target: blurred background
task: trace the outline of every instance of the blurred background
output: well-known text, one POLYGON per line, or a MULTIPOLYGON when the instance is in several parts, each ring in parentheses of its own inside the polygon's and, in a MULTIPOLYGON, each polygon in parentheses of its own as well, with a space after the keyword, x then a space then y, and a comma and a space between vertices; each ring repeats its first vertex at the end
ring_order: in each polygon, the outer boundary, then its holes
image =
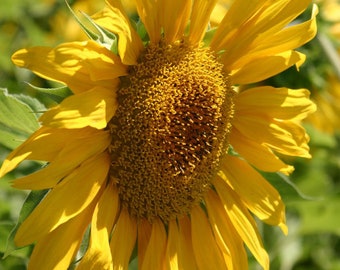
MULTIPOLYGON (((315 0, 319 7, 318 24, 318 36, 299 50, 307 55, 307 60, 298 72, 294 67, 279 75, 269 79, 266 83, 277 87, 308 88, 311 92, 311 97, 318 106, 318 111, 303 122, 310 136, 311 160, 293 159, 286 161, 295 166, 295 171, 289 178, 278 175, 266 175, 269 181, 280 191, 287 208, 287 221, 290 235, 284 236, 279 229, 259 223, 265 246, 271 257, 271 270, 340 270, 340 95, 340 0, 315 0)), ((49 92, 39 91, 38 87, 45 88, 54 88, 60 86, 42 79, 25 70, 16 68, 9 59, 16 50, 30 46, 54 46, 62 42, 88 39, 63 0, 0 0, 0 165, 9 152, 17 146, 36 129, 36 114, 56 104, 60 97, 49 92), (10 111, 3 111, 1 102, 6 102, 6 107, 15 106, 16 112, 9 121, 10 111), (8 94, 15 95, 15 100, 4 99, 8 94)), ((19 217, 21 207, 27 195, 25 191, 19 191, 10 187, 10 180, 36 170, 41 164, 26 162, 18 169, 0 180, 0 259, 0 270, 18 270, 25 269, 31 248, 15 250, 7 240, 19 217)), ((75 13, 81 17, 81 12, 92 14, 104 7, 104 0, 70 0, 69 3, 75 13)), ((231 0, 219 1, 218 9, 214 11, 212 24, 216 24, 225 12, 231 0)), ((133 5, 128 1, 123 1, 130 15, 134 16, 133 5)), ((310 17, 311 11, 309 10, 296 19, 304 21, 310 17)), ((261 269, 250 256, 250 269, 261 269)))

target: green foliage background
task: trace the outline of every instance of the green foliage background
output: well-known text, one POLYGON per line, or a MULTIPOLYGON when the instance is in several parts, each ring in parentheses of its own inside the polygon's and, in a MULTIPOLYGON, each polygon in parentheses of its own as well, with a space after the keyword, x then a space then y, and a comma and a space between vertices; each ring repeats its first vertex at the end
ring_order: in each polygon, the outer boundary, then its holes
MULTIPOLYGON (((287 221, 289 228, 289 236, 284 236, 279 230, 259 223, 266 247, 270 255, 273 270, 340 270, 340 144, 339 127, 334 127, 335 133, 324 133, 310 123, 305 124, 311 138, 310 146, 313 157, 311 160, 295 159, 288 161, 294 164, 296 170, 290 178, 279 175, 266 175, 267 179, 280 191, 287 207, 287 221)), ((66 89, 51 83, 34 76, 28 71, 14 67, 9 57, 17 50, 28 46, 39 45, 52 46, 64 41, 61 32, 56 31, 53 19, 61 14, 70 14, 63 0, 0 0, 0 165, 9 152, 17 146, 37 128, 37 116, 68 94, 66 89), (53 91, 37 89, 29 85, 54 89, 53 91)), ((21 206, 29 193, 10 188, 10 180, 38 169, 42 165, 34 162, 25 162, 19 168, 0 180, 0 258, 0 270, 25 270, 31 248, 14 249, 11 233, 19 219, 21 206)), ((326 74, 333 68, 324 49, 316 39, 300 50, 307 54, 308 59, 299 72, 292 68, 281 75, 267 81, 274 86, 307 87, 314 91, 320 91, 327 83, 326 74)), ((319 18, 319 29, 327 35, 328 23, 319 18)), ((31 208, 39 199, 39 193, 30 198, 31 208)), ((251 269, 260 269, 257 263, 250 257, 251 269)), ((338 43, 329 37, 336 50, 338 43)), ((131 269, 136 269, 134 260, 131 265, 131 269)))

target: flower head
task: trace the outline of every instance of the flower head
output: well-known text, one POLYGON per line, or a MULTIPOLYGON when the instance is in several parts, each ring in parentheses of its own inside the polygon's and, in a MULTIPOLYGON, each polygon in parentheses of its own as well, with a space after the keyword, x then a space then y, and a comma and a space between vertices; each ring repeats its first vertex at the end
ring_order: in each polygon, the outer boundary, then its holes
POLYGON ((235 0, 214 32, 211 39, 205 37, 209 16, 217 1, 147 0, 135 1, 140 21, 147 34, 141 37, 117 0, 111 0, 103 10, 92 17, 95 23, 118 37, 117 53, 111 52, 113 42, 92 41, 64 43, 55 48, 37 47, 20 50, 11 57, 16 65, 30 69, 41 77, 65 83, 74 94, 40 116, 41 128, 7 157, 0 171, 1 176, 12 170, 24 159, 48 161, 48 165, 40 171, 13 181, 14 187, 33 190, 49 189, 48 193, 19 229, 16 235, 16 243, 21 246, 36 243, 28 266, 32 269, 67 269, 77 252, 85 231, 90 224, 90 241, 86 252, 77 265, 78 269, 127 269, 133 250, 137 250, 139 269, 247 269, 246 245, 264 269, 269 269, 269 260, 251 212, 266 223, 279 226, 287 234, 284 205, 279 194, 258 171, 289 173, 294 169, 282 161, 276 153, 309 158, 308 137, 299 123, 316 108, 308 98, 309 92, 304 89, 294 90, 267 86, 245 87, 239 92, 238 86, 259 82, 294 65, 300 67, 306 56, 294 50, 314 37, 316 7, 310 20, 299 24, 289 25, 312 1, 251 1, 235 0))

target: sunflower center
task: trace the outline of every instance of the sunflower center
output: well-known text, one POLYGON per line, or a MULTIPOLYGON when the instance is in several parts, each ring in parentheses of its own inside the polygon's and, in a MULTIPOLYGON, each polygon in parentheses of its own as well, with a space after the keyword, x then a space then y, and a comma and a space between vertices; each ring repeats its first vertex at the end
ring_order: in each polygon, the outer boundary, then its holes
POLYGON ((190 212, 191 208, 202 200, 205 192, 210 186, 211 179, 217 172, 221 155, 227 151, 227 139, 231 126, 231 121, 233 114, 233 98, 234 92, 230 85, 228 75, 223 71, 223 67, 216 59, 213 53, 207 48, 193 48, 180 42, 172 45, 162 44, 150 45, 146 48, 137 65, 131 67, 129 76, 122 78, 121 86, 118 92, 118 110, 109 125, 112 135, 112 143, 110 147, 112 162, 110 175, 117 185, 121 202, 134 216, 151 220, 158 216, 166 222, 173 218, 190 212))

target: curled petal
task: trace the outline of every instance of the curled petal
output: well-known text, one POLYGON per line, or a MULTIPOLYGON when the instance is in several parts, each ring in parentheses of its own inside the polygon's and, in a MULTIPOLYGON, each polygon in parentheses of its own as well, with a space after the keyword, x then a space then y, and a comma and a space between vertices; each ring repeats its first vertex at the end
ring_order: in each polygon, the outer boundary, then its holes
POLYGON ((304 129, 300 124, 300 120, 316 110, 316 106, 308 99, 309 93, 307 90, 292 90, 284 88, 259 87, 247 90, 240 94, 235 101, 235 115, 233 125, 243 136, 249 140, 258 144, 267 146, 274 150, 283 154, 310 158, 308 143, 309 138, 304 129))

